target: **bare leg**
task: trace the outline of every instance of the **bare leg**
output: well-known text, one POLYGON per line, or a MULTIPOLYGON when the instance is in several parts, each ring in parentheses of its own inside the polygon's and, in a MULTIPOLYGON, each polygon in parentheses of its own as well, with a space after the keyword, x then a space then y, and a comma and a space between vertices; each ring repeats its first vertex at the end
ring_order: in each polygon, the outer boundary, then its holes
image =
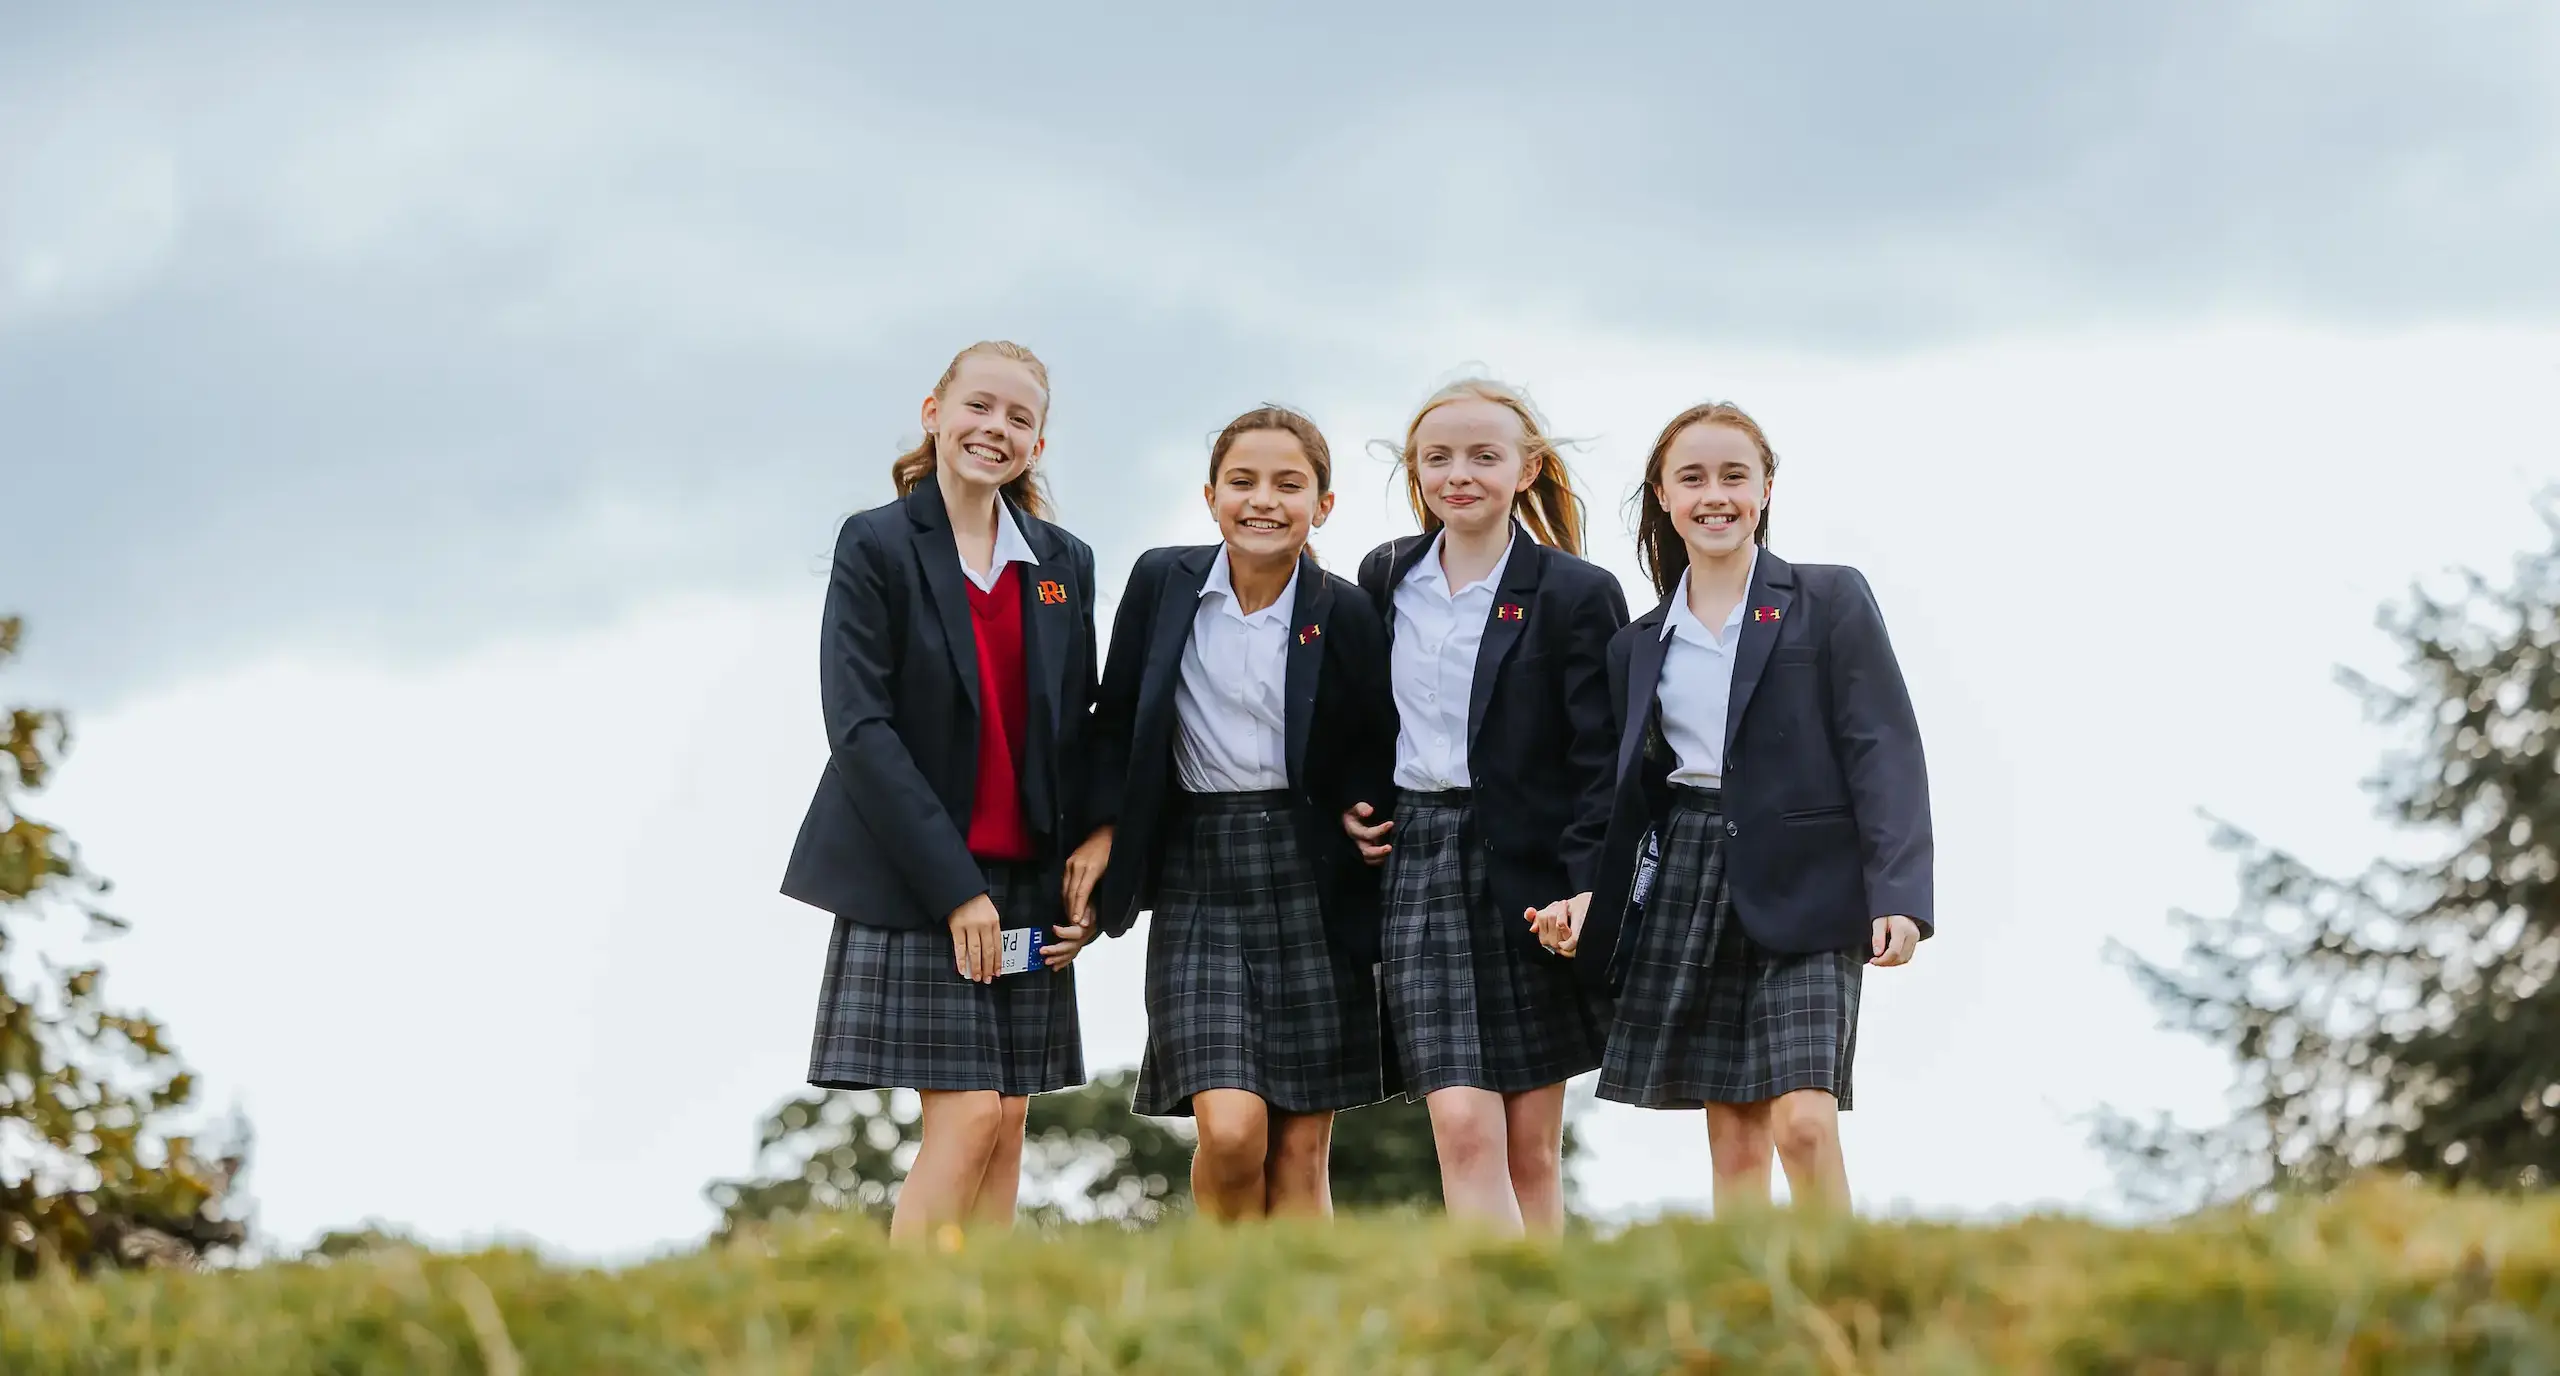
POLYGON ((1552 1236, 1562 1233, 1565 1215, 1562 1176, 1561 1143, 1566 1085, 1560 1083, 1504 1096, 1509 1186, 1517 1202, 1518 1215, 1528 1233, 1552 1236))
POLYGON ((922 1108, 919 1150, 902 1186, 892 1217, 891 1237, 899 1242, 922 1243, 940 1224, 965 1222, 993 1155, 1004 1114, 1000 1097, 995 1091, 921 1091, 922 1108))
POLYGON ((1332 1214, 1329 1180, 1329 1158, 1333 1113, 1306 1114, 1274 1113, 1271 1123, 1267 1207, 1271 1215, 1322 1217, 1332 1214))
POLYGON ((1503 1097, 1492 1091, 1470 1087, 1452 1087, 1429 1092, 1425 1100, 1432 1124, 1447 1212, 1453 1217, 1479 1221, 1509 1235, 1522 1230, 1522 1212, 1511 1181, 1507 1161, 1506 1115, 1503 1097))
POLYGON ((1029 1099, 1025 1096, 1006 1096, 1001 1101, 1001 1116, 993 1149, 970 1211, 972 1221, 1009 1226, 1015 1221, 1024 1143, 1024 1125, 1029 1099))
POLYGON ((1789 1092, 1775 1100, 1770 1115, 1777 1155, 1789 1181, 1793 1201, 1798 1208, 1846 1211, 1850 1206, 1850 1194, 1839 1130, 1837 1099, 1827 1090, 1809 1089, 1789 1092))
POLYGON ((1712 1164, 1714 1208, 1718 1217, 1771 1206, 1773 1140, 1770 1102, 1763 1101, 1744 1104, 1708 1104, 1706 1114, 1712 1164))
POLYGON ((1232 1220, 1262 1217, 1266 1211, 1266 1169, 1271 1116, 1263 1099, 1245 1090, 1218 1089, 1197 1093, 1190 1100, 1199 1134, 1192 1171, 1194 1199, 1202 1213, 1214 1219, 1232 1220))

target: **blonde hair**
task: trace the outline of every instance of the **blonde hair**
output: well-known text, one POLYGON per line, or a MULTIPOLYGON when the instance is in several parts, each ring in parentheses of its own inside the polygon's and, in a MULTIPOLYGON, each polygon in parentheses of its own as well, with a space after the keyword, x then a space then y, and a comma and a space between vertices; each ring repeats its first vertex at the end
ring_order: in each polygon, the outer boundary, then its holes
MULTIPOLYGON (((1688 563, 1687 548, 1671 517, 1657 497, 1669 448, 1689 427, 1708 424, 1727 426, 1752 441, 1764 464, 1764 483, 1773 477, 1779 460, 1759 424, 1741 408, 1728 402, 1709 402, 1692 406, 1667 422, 1651 449, 1642 486, 1636 498, 1641 505, 1637 533, 1639 563, 1662 597, 1671 595, 1688 563)), ((1753 538, 1761 547, 1767 544, 1769 513, 1766 501, 1762 502, 1753 538)))
MULTIPOLYGON (((1043 397, 1040 427, 1044 432, 1050 385, 1045 366, 1030 349, 1010 341, 992 340, 972 344, 955 355, 931 391, 938 403, 945 396, 963 361, 974 355, 991 355, 1021 364, 1031 373, 1043 397)), ((899 456, 893 463, 891 473, 896 494, 903 498, 934 475, 936 467, 936 437, 927 433, 918 446, 899 456)), ((1033 469, 1027 466, 1024 472, 1003 486, 1001 494, 1026 515, 1045 519, 1049 511, 1045 490, 1033 469)))
POLYGON ((1502 407, 1518 418, 1522 431, 1522 458, 1537 467, 1537 474, 1526 491, 1514 496, 1514 511, 1539 543, 1579 556, 1583 549, 1584 506, 1572 488, 1570 475, 1535 406, 1520 389, 1488 378, 1468 378, 1444 386, 1427 398, 1411 419, 1399 457, 1405 475, 1408 501, 1425 534, 1436 532, 1444 524, 1425 502, 1419 476, 1416 437, 1422 420, 1439 407, 1463 400, 1482 400, 1502 407))

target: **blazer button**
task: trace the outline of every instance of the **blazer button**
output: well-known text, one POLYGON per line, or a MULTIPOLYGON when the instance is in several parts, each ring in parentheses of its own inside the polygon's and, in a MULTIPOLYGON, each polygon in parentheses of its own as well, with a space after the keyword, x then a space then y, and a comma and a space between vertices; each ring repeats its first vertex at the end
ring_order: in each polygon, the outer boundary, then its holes
POLYGON ((1731 821, 1727 821, 1725 829, 1728 837, 1738 837, 1739 831, 1738 824, 1731 821))

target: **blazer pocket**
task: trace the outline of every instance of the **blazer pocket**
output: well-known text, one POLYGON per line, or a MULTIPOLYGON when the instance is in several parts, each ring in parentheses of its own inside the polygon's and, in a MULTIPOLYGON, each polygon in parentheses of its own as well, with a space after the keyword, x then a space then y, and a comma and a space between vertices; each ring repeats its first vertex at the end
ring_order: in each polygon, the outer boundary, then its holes
POLYGON ((1848 819, 1849 809, 1844 805, 1781 812, 1781 822, 1792 824, 1806 824, 1848 819))
POLYGON ((1818 661, 1819 650, 1811 647, 1779 648, 1773 652, 1772 663, 1776 665, 1811 665, 1818 661))

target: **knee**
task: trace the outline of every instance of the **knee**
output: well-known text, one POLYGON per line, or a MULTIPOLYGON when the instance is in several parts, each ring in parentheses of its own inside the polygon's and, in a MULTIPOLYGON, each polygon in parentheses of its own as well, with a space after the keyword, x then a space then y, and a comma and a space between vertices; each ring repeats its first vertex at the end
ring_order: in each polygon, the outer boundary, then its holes
POLYGON ((1019 1128, 1020 1114, 1008 1114, 1003 1098, 994 1092, 958 1093, 939 1105, 928 1126, 938 1145, 979 1158, 991 1157, 999 1144, 1008 1120, 1019 1128))
POLYGON ((1454 1175, 1468 1175, 1489 1169, 1501 1169, 1508 1153, 1500 1124, 1471 1120, 1443 1124, 1436 1134, 1436 1144, 1444 1170, 1454 1175))
POLYGON ((1772 1131, 1766 1115, 1738 1116, 1713 1124, 1709 1142, 1712 1167, 1716 1175, 1730 1178, 1764 1170, 1768 1167, 1773 1151, 1772 1131))
POLYGON ((1783 1160, 1800 1162, 1818 1158, 1835 1149, 1837 1142, 1837 1119, 1827 1100, 1817 1103, 1789 1099, 1780 1101, 1772 1118, 1772 1134, 1776 1151, 1783 1160))
POLYGON ((1317 1116, 1309 1115, 1289 1118, 1276 1136, 1275 1148, 1280 1164, 1300 1173, 1311 1170, 1322 1173, 1329 1161, 1332 1120, 1330 1115, 1317 1116))
POLYGON ((1263 1124, 1239 1118, 1201 1118, 1197 1124, 1197 1152, 1203 1160, 1225 1172, 1246 1172, 1261 1168, 1266 1148, 1266 1130, 1263 1124))
POLYGON ((1551 1184, 1561 1177, 1561 1142, 1542 1133, 1535 1135, 1514 1135, 1505 1142, 1508 1172, 1516 1187, 1530 1187, 1551 1184))

